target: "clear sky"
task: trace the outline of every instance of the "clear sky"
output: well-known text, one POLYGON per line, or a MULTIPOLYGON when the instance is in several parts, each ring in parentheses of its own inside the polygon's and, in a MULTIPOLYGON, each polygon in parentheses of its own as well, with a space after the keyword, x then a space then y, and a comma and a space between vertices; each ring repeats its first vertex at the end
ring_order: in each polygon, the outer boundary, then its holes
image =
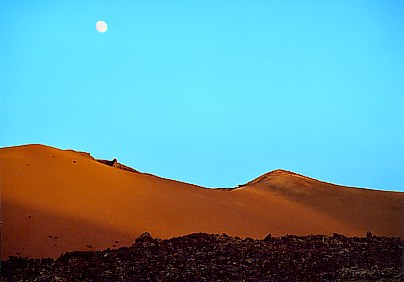
POLYGON ((226 1, 62 1, 28 1, 0 0, 0 7, 0 111, 0 146, 40 143, 64 149, 70 148, 89 152, 96 158, 117 158, 120 162, 142 171, 207 187, 233 187, 274 169, 281 168, 333 183, 386 190, 404 191, 404 1, 331 1, 268 1, 264 0, 226 1), (100 34, 95 28, 96 20, 106 20, 108 31, 100 34))

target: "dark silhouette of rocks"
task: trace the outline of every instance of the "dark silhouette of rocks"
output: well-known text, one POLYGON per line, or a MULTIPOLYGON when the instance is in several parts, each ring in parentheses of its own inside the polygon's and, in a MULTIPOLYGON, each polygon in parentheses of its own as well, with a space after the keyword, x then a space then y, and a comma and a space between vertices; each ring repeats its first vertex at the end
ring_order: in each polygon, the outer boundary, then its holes
POLYGON ((363 238, 354 237, 350 238, 337 234, 330 236, 321 235, 299 236, 290 235, 279 237, 266 236, 265 240, 257 240, 250 238, 231 237, 227 235, 196 233, 167 240, 153 239, 149 233, 144 232, 131 247, 125 247, 113 250, 95 251, 79 251, 63 254, 56 260, 11 257, 2 263, 2 281, 135 281, 143 280, 162 281, 253 281, 376 281, 404 281, 404 275, 402 271, 403 243, 400 238, 379 237, 374 235, 363 238))
MULTIPOLYGON (((89 159, 94 160, 98 162, 108 166, 117 168, 123 170, 136 173, 138 173, 140 172, 128 166, 122 164, 118 162, 116 158, 115 157, 112 161, 100 159, 95 159, 90 153, 78 151, 70 150, 65 150, 68 151, 73 152, 82 156, 89 159)), ((73 159, 73 163, 77 163, 77 161, 73 159)))
POLYGON ((155 241, 152 237, 149 232, 146 232, 142 233, 139 237, 135 239, 135 245, 140 244, 144 244, 153 243, 151 242, 155 241))
POLYGON ((112 161, 99 159, 95 160, 103 164, 108 166, 117 168, 123 170, 131 172, 138 173, 138 171, 132 168, 122 164, 118 162, 116 158, 115 157, 112 161))
POLYGON ((264 242, 272 242, 274 238, 273 239, 271 234, 269 234, 264 238, 264 242))

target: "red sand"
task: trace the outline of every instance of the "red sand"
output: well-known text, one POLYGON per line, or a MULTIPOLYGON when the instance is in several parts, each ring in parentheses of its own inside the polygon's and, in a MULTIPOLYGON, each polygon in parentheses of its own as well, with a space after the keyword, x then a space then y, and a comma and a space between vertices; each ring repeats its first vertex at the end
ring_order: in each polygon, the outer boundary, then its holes
POLYGON ((404 193, 344 187, 322 182, 292 173, 280 170, 269 173, 240 188, 231 190, 209 189, 145 174, 125 171, 99 163, 87 155, 69 150, 65 151, 41 145, 0 148, 1 203, 2 215, 1 254, 2 258, 14 255, 33 257, 58 257, 60 253, 75 250, 103 249, 130 245, 141 232, 148 231, 155 237, 166 238, 188 234, 193 232, 226 233, 233 236, 262 238, 269 233, 277 236, 288 234, 302 235, 339 233, 349 236, 363 236, 369 230, 378 235, 403 237, 403 213, 404 193))

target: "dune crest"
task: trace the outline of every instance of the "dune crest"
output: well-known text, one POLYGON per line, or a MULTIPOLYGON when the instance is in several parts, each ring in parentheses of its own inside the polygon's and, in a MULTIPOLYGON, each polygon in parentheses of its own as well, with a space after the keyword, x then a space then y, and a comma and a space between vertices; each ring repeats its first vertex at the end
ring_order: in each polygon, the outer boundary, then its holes
POLYGON ((266 182, 270 180, 275 177, 282 176, 289 176, 296 177, 304 179, 309 179, 313 180, 318 181, 318 180, 299 174, 286 170, 281 169, 278 169, 271 171, 260 176, 251 181, 244 185, 251 185, 259 183, 266 182))
POLYGON ((380 191, 340 186, 324 182, 283 170, 276 170, 263 175, 236 189, 211 189, 167 179, 139 172, 115 161, 96 160, 88 153, 69 150, 62 150, 42 145, 26 145, 0 149, 0 164, 2 207, 2 259, 12 255, 35 257, 55 257, 64 252, 91 247, 100 249, 118 247, 129 243, 145 230, 160 238, 168 238, 197 232, 214 233, 226 233, 233 236, 261 238, 270 233, 276 236, 291 234, 299 235, 340 233, 349 236, 363 236, 369 230, 378 235, 389 236, 404 236, 402 228, 404 193, 380 191), (48 236, 56 236, 61 243, 50 240, 48 236))

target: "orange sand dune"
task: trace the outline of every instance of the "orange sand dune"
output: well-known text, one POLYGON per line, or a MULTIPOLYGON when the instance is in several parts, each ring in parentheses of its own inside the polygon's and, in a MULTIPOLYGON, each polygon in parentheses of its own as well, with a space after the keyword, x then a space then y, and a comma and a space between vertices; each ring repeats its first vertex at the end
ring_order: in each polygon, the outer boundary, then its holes
POLYGON ((278 170, 264 175, 237 189, 208 189, 137 172, 127 171, 100 163, 87 154, 68 150, 61 150, 41 145, 0 148, 1 203, 2 215, 1 251, 2 259, 12 255, 35 257, 58 257, 60 253, 75 250, 103 249, 128 245, 142 232, 148 231, 155 237, 166 238, 195 232, 224 233, 235 236, 262 238, 269 233, 276 235, 294 234, 298 235, 339 233, 362 236, 369 230, 378 235, 403 236, 404 232, 402 228, 404 193, 379 191, 345 187, 322 182, 289 172, 278 170))

